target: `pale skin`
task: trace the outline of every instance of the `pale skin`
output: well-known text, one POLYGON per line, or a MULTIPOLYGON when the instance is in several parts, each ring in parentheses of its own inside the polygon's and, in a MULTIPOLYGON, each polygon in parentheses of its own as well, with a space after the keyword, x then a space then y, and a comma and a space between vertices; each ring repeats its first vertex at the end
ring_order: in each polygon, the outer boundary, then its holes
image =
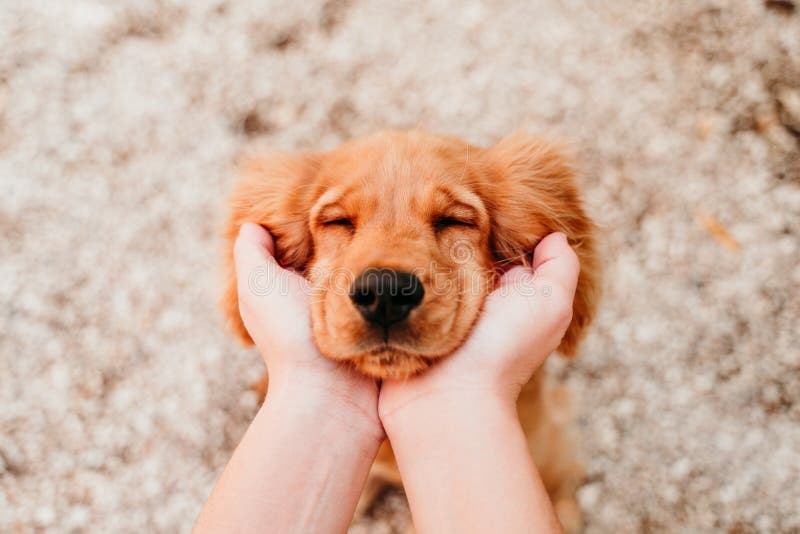
POLYGON ((401 381, 384 381, 381 385, 340 364, 322 358, 313 343, 309 325, 307 281, 279 267, 273 258, 274 244, 268 232, 255 224, 244 224, 234 249, 241 315, 270 372, 269 390, 265 401, 222 474, 200 514, 193 532, 346 532, 380 442, 387 436, 393 446, 417 532, 560 532, 558 521, 530 456, 516 413, 515 402, 522 386, 559 343, 570 321, 579 268, 578 259, 562 234, 550 234, 535 249, 532 267, 516 267, 504 275, 501 288, 489 296, 478 324, 462 348, 420 376, 401 381), (288 291, 252 291, 252 273, 281 279, 288 291))

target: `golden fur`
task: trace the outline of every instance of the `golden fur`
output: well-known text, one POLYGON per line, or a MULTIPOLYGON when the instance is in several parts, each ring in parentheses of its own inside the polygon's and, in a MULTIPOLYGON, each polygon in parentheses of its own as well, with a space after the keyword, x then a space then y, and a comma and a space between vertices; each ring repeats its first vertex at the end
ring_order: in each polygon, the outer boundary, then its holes
MULTIPOLYGON (((515 134, 484 150, 456 139, 415 131, 387 131, 347 143, 332 151, 291 155, 275 153, 251 157, 241 164, 241 178, 230 201, 231 212, 226 226, 228 279, 222 303, 225 315, 238 335, 249 344, 250 340, 239 315, 232 247, 242 222, 260 223, 274 235, 278 260, 286 267, 303 272, 315 288, 311 306, 312 331, 319 350, 328 358, 348 362, 360 371, 377 378, 401 378, 424 370, 438 359, 449 355, 466 339, 499 275, 510 266, 528 262, 538 240, 555 231, 563 231, 580 258, 581 268, 572 321, 558 351, 571 357, 593 317, 597 295, 599 270, 594 241, 594 226, 583 210, 568 160, 552 145, 526 134, 515 134), (347 290, 354 277, 369 267, 383 267, 415 273, 423 283, 425 298, 406 320, 392 327, 388 341, 365 321, 350 301, 347 290)), ((535 459, 564 522, 579 524, 574 495, 581 474, 552 405, 564 402, 548 393, 541 370, 523 391, 517 406, 535 459)), ((390 449, 386 445, 379 456, 364 498, 369 501, 379 478, 399 484, 390 449)))

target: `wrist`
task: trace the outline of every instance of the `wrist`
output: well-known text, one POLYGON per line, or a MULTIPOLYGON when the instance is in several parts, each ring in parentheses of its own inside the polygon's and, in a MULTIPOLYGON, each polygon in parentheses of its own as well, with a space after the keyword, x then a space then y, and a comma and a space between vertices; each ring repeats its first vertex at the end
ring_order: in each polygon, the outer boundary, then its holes
POLYGON ((446 431, 456 426, 490 426, 499 420, 516 420, 516 397, 513 393, 491 388, 475 388, 458 390, 425 392, 396 403, 385 404, 382 398, 379 408, 380 420, 390 441, 394 436, 424 433, 435 434, 442 430, 446 431))
POLYGON ((326 380, 314 373, 295 371, 271 375, 264 406, 279 412, 285 417, 315 425, 318 429, 345 429, 352 435, 380 443, 384 437, 383 429, 377 413, 377 386, 374 381, 348 381, 326 380))
POLYGON ((412 516, 419 531, 440 532, 459 532, 467 530, 478 532, 559 532, 558 525, 546 492, 539 478, 529 450, 527 440, 516 413, 514 398, 509 395, 499 395, 488 389, 440 393, 421 397, 393 411, 381 413, 409 499, 412 516))

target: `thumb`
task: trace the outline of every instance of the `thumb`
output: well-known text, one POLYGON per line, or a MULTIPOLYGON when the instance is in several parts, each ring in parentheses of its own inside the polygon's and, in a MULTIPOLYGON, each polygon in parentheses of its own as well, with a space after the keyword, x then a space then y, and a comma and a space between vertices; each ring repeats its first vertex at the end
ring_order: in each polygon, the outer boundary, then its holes
POLYGON ((244 223, 234 244, 233 252, 240 302, 250 302, 250 298, 254 296, 263 297, 270 295, 270 302, 282 295, 281 287, 286 287, 285 282, 291 279, 290 273, 282 268, 274 258, 275 245, 271 234, 258 224, 244 223))
POLYGON ((551 334, 560 339, 572 316, 573 301, 579 273, 579 264, 577 256, 568 244, 564 234, 556 233, 547 236, 538 244, 534 252, 533 270, 526 266, 516 266, 504 274, 498 287, 487 300, 485 306, 488 313, 494 308, 501 308, 504 313, 497 313, 498 317, 502 317, 503 326, 513 331, 538 331, 550 338, 551 334))
POLYGON ((282 268, 274 257, 275 245, 271 234, 260 225, 251 223, 245 223, 241 226, 239 234, 234 245, 234 260, 239 289, 240 300, 247 300, 247 296, 242 292, 247 291, 248 295, 263 297, 269 296, 266 302, 278 307, 285 305, 285 296, 300 294, 308 295, 312 291, 308 282, 295 272, 282 268))
POLYGON ((245 280, 251 276, 255 270, 271 264, 277 268, 277 263, 274 258, 275 245, 271 235, 262 226, 252 223, 244 223, 241 227, 233 249, 235 268, 238 280, 245 280))
POLYGON ((574 296, 578 281, 580 266, 577 255, 569 245, 566 236, 558 231, 543 238, 534 250, 533 265, 534 277, 537 283, 543 286, 552 286, 564 292, 571 302, 574 296))

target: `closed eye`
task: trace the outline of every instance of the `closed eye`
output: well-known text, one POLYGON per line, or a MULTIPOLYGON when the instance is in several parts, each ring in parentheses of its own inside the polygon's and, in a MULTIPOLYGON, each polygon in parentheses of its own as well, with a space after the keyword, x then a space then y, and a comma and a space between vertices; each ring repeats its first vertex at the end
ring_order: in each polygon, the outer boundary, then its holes
POLYGON ((337 227, 353 228, 354 226, 352 219, 344 217, 339 218, 326 221, 321 224, 327 227, 334 227, 339 226, 337 227))
POLYGON ((476 226, 474 222, 470 220, 457 218, 453 217, 445 216, 438 218, 434 221, 434 226, 437 231, 440 231, 445 229, 454 227, 473 228, 476 226))

